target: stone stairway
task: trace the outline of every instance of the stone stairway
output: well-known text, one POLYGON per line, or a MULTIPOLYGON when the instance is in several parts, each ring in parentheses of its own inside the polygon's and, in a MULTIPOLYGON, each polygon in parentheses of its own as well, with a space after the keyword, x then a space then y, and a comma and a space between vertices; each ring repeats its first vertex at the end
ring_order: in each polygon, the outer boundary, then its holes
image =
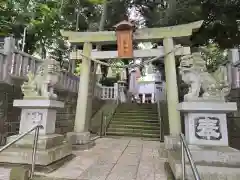
POLYGON ((155 104, 138 104, 128 103, 124 103, 119 105, 107 130, 107 135, 112 136, 123 136, 138 137, 154 139, 159 139, 160 135, 160 127, 158 117, 157 109, 157 105, 155 104))

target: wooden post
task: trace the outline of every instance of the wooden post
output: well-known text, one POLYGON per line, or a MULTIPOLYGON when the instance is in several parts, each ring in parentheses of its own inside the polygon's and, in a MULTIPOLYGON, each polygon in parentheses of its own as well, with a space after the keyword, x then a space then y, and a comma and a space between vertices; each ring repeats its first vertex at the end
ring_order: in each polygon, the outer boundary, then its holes
MULTIPOLYGON (((88 125, 87 119, 87 115, 88 97, 89 84, 90 74, 91 60, 88 59, 84 57, 82 59, 82 65, 80 75, 80 81, 78 93, 78 97, 77 104, 75 120, 74 129, 75 132, 79 133, 87 131, 88 129, 87 125, 88 125)), ((91 55, 92 48, 92 44, 90 43, 84 43, 83 52, 83 53, 86 57, 90 57, 91 55)))
POLYGON ((166 87, 167 95, 168 112, 170 133, 172 135, 178 135, 181 131, 180 113, 177 109, 177 106, 179 102, 178 95, 178 88, 177 83, 176 68, 175 59, 174 46, 173 39, 171 38, 164 38, 163 42, 165 54, 164 62, 165 64, 166 87))

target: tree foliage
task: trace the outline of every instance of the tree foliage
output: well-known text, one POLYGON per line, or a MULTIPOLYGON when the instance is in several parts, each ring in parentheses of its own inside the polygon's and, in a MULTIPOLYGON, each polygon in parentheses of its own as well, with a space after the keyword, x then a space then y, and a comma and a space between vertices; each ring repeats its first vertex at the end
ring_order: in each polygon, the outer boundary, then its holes
POLYGON ((137 7, 142 14, 145 18, 146 26, 150 27, 159 26, 165 26, 188 23, 194 21, 200 20, 204 20, 203 26, 198 33, 194 34, 193 39, 192 37, 193 42, 196 46, 209 44, 209 42, 214 42, 218 44, 221 49, 230 48, 234 46, 239 45, 240 40, 240 36, 239 25, 236 21, 240 19, 240 0, 230 0, 226 1, 220 0, 176 0, 156 1, 152 1, 142 0, 134 0, 134 2, 139 4, 137 7))
MULTIPOLYGON (((56 49, 55 55, 59 56, 59 59, 63 59, 65 55, 60 53, 60 49, 67 49, 63 44, 63 39, 60 35, 60 30, 96 31, 99 30, 99 25, 101 14, 103 10, 102 3, 108 2, 107 11, 107 16, 104 27, 105 30, 111 30, 115 24, 129 16, 130 8, 135 8, 140 14, 144 20, 145 27, 159 27, 186 23, 198 20, 204 20, 204 24, 200 31, 192 36, 193 45, 198 46, 207 45, 213 42, 221 49, 230 48, 239 44, 240 40, 239 24, 237 22, 240 18, 240 0, 230 0, 226 1, 220 0, 135 0, 0 0, 0 36, 7 36, 12 35, 17 39, 21 40, 23 37, 24 28, 27 28, 26 41, 24 50, 30 54, 36 51, 42 52, 42 54, 46 54, 46 48, 56 49)), ((115 46, 105 46, 101 49, 115 49, 115 46)), ((137 22, 139 19, 135 19, 137 22)))
POLYGON ((212 72, 216 70, 220 66, 218 65, 222 65, 226 63, 228 59, 227 60, 227 55, 226 51, 223 50, 219 48, 216 44, 213 43, 203 47, 199 47, 198 50, 199 51, 201 52, 202 56, 206 62, 207 68, 209 72, 212 72))

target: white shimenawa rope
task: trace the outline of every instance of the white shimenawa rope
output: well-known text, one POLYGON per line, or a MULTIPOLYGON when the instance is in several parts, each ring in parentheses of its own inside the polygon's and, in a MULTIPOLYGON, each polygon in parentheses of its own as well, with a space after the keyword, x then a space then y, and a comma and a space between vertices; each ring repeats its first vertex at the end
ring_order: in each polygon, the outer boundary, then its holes
POLYGON ((178 49, 182 48, 182 46, 179 46, 175 47, 175 49, 164 55, 158 56, 140 63, 141 64, 134 64, 121 66, 108 63, 104 62, 101 61, 94 58, 89 57, 84 55, 84 54, 79 52, 79 56, 80 55, 85 58, 89 60, 91 60, 99 64, 110 67, 123 68, 133 68, 139 66, 144 66, 144 65, 152 62, 159 59, 160 58, 164 57, 172 53, 175 53, 178 49))

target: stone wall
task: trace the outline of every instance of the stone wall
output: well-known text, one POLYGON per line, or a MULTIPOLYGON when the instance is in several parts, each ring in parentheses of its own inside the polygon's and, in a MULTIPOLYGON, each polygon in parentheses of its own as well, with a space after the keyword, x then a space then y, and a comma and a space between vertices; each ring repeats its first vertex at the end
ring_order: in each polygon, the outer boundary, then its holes
POLYGON ((76 112, 77 98, 77 94, 75 93, 61 92, 57 92, 58 96, 58 100, 64 102, 64 107, 63 109, 59 109, 57 113, 56 126, 56 133, 63 134, 73 131, 75 116, 76 112))
POLYGON ((106 101, 105 100, 103 104, 102 102, 100 107, 99 105, 99 110, 94 114, 93 115, 90 121, 90 132, 98 134, 100 134, 101 128, 101 124, 102 126, 103 120, 102 122, 103 115, 110 115, 114 112, 115 112, 116 109, 118 105, 115 101, 109 100, 106 101))
POLYGON ((22 94, 20 88, 4 84, 1 84, 0 87, 0 145, 6 144, 5 143, 7 135, 8 136, 13 135, 18 133, 20 120, 20 116, 21 110, 18 108, 13 107, 13 100, 16 99, 20 99, 22 98, 22 94))
MULTIPOLYGON (((56 133, 63 134, 73 131, 74 125, 75 116, 76 112, 77 98, 77 94, 70 94, 66 92, 59 92, 58 95, 58 100, 61 101, 65 103, 65 105, 64 109, 59 109, 57 113, 56 128, 56 133)), ((102 100, 96 97, 93 97, 92 100, 92 106, 91 115, 90 113, 91 118, 96 114, 103 105, 105 101, 102 100)), ((91 129, 91 123, 89 128, 91 129)))

